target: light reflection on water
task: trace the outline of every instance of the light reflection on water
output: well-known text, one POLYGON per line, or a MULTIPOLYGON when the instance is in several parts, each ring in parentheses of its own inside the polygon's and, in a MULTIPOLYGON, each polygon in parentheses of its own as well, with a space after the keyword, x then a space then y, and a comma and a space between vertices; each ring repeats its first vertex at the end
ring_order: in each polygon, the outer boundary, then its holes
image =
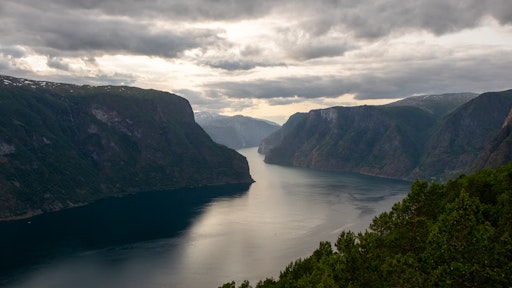
POLYGON ((390 208, 392 204, 402 199, 409 190, 410 183, 354 174, 316 171, 265 164, 255 148, 239 150, 249 161, 252 176, 256 181, 246 193, 231 194, 216 198, 212 201, 199 202, 191 206, 192 212, 187 210, 182 217, 187 217, 179 230, 143 241, 138 241, 94 249, 82 249, 50 258, 46 261, 16 274, 18 278, 4 277, 4 286, 24 288, 39 287, 215 287, 232 280, 240 282, 246 278, 254 283, 267 277, 277 277, 280 270, 293 260, 310 255, 320 241, 334 241, 342 230, 363 231, 375 215, 390 208))

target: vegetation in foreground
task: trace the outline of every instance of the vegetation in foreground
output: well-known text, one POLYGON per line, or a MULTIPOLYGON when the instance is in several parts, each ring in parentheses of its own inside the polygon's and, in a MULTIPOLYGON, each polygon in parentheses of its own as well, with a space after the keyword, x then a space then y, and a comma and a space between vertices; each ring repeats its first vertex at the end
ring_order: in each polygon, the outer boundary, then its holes
MULTIPOLYGON (((416 181, 412 186, 411 192, 404 200, 394 205, 390 211, 375 217, 368 230, 363 233, 342 232, 333 247, 330 242, 322 242, 312 255, 289 264, 281 273, 278 280, 268 279, 258 282, 255 287, 261 288, 266 287, 512 287, 512 193, 512 163, 494 170, 484 170, 468 176, 461 176, 444 184, 416 181)), ((225 283, 221 288, 235 288, 236 282, 225 283)), ((252 287, 247 280, 237 287, 252 287)))

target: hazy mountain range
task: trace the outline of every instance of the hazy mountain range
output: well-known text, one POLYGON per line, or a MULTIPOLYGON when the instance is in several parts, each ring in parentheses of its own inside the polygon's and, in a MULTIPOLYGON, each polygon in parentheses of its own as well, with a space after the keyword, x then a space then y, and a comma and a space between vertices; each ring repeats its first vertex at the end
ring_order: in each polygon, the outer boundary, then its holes
POLYGON ((195 115, 195 120, 208 134, 216 142, 227 146, 233 149, 237 149, 251 147, 257 147, 260 143, 261 140, 277 130, 281 127, 279 124, 265 120, 248 117, 240 115, 232 116, 227 116, 206 112, 197 112, 195 115))
POLYGON ((186 187, 246 183, 252 183, 246 158, 234 151, 214 142, 194 120, 193 112, 188 101, 182 97, 161 91, 115 86, 81 86, 29 80, 0 75, 0 219, 23 217, 85 204, 107 197, 117 196, 146 191, 168 190, 186 187))
POLYGON ((350 171, 378 176, 411 180, 417 178, 448 177, 508 162, 510 158, 509 150, 510 144, 510 111, 512 107, 512 90, 500 92, 491 92, 478 95, 470 93, 462 93, 411 97, 391 104, 379 106, 333 107, 293 115, 283 127, 262 141, 259 151, 266 154, 265 161, 269 163, 313 168, 318 169, 350 171))

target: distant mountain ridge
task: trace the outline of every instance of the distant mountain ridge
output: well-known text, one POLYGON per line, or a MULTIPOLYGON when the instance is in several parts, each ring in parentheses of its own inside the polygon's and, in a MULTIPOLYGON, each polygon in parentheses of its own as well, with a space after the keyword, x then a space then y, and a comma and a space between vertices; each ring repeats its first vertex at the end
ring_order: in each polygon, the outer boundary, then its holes
POLYGON ((330 170, 341 170, 385 177, 412 180, 417 178, 450 177, 459 173, 471 172, 476 169, 479 158, 491 141, 497 137, 512 106, 512 90, 486 93, 477 96, 471 93, 456 93, 440 95, 413 97, 409 100, 405 99, 391 104, 378 106, 338 107, 315 110, 305 114, 296 114, 279 130, 263 140, 259 150, 266 155, 265 162, 270 163, 330 170))
POLYGON ((206 131, 215 142, 225 145, 233 149, 238 149, 259 146, 261 140, 280 128, 279 124, 266 120, 239 115, 233 116, 227 116, 206 112, 196 112, 195 115, 196 122, 206 131))
POLYGON ((0 220, 28 216, 87 204, 102 198, 156 190, 169 190, 188 187, 252 183, 247 161, 243 156, 224 146, 214 143, 206 133, 197 125, 190 105, 186 99, 166 92, 119 86, 81 86, 0 76, 0 182, 0 220))
POLYGON ((400 106, 408 106, 417 107, 438 117, 442 117, 451 112, 461 105, 478 96, 478 94, 474 93, 466 92, 461 93, 449 93, 433 95, 424 95, 409 97, 403 99, 386 105, 384 106, 391 106, 395 107, 400 106))

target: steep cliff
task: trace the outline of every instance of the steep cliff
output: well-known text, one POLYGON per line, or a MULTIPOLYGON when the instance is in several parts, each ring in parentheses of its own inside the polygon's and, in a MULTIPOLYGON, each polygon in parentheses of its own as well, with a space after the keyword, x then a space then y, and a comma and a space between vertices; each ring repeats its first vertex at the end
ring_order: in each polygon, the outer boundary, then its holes
POLYGON ((283 140, 284 136, 290 132, 294 129, 296 124, 300 123, 307 115, 307 113, 294 113, 281 128, 275 131, 267 137, 262 139, 258 147, 258 152, 262 154, 266 154, 273 148, 278 145, 283 140))
POLYGON ((293 129, 283 137, 278 145, 268 151, 265 158, 265 162, 280 164, 331 170, 355 171, 367 174, 398 178, 406 178, 408 174, 417 164, 418 158, 423 148, 424 136, 420 131, 427 131, 436 123, 434 118, 428 113, 418 108, 412 107, 390 107, 361 106, 357 107, 337 107, 310 111, 304 118, 294 125, 293 129))
POLYGON ((168 190, 185 187, 245 183, 252 183, 246 159, 234 151, 213 142, 207 134, 195 123, 193 113, 188 101, 181 97, 164 92, 127 87, 104 86, 100 87, 72 85, 28 80, 0 75, 0 189, 0 219, 28 216, 89 203, 102 198, 155 190, 168 190))
POLYGON ((496 137, 487 145, 483 153, 481 153, 479 157, 471 171, 476 171, 485 168, 495 168, 506 164, 512 160, 512 109, 506 118, 500 131, 496 137))
POLYGON ((512 106, 512 90, 507 91, 483 93, 476 98, 464 104, 445 117, 430 136, 421 160, 421 164, 415 170, 411 175, 412 178, 418 177, 447 176, 470 172, 472 167, 475 165, 478 158, 484 151, 486 147, 498 134, 512 106))
MULTIPOLYGON (((497 138, 493 155, 493 162, 507 161, 505 155, 509 155, 504 145, 497 150, 499 139, 507 140, 507 126, 503 124, 512 106, 512 90, 501 92, 485 93, 475 98, 471 93, 435 95, 400 101, 394 104, 381 106, 335 107, 312 111, 295 119, 292 123, 285 123, 281 129, 262 141, 259 150, 266 154, 265 161, 269 163, 333 170, 349 171, 392 178, 408 179, 438 177, 449 177, 462 173, 470 172, 475 167, 480 156, 503 127, 501 138, 497 138)), ((481 164, 486 167, 492 164, 481 164)))

